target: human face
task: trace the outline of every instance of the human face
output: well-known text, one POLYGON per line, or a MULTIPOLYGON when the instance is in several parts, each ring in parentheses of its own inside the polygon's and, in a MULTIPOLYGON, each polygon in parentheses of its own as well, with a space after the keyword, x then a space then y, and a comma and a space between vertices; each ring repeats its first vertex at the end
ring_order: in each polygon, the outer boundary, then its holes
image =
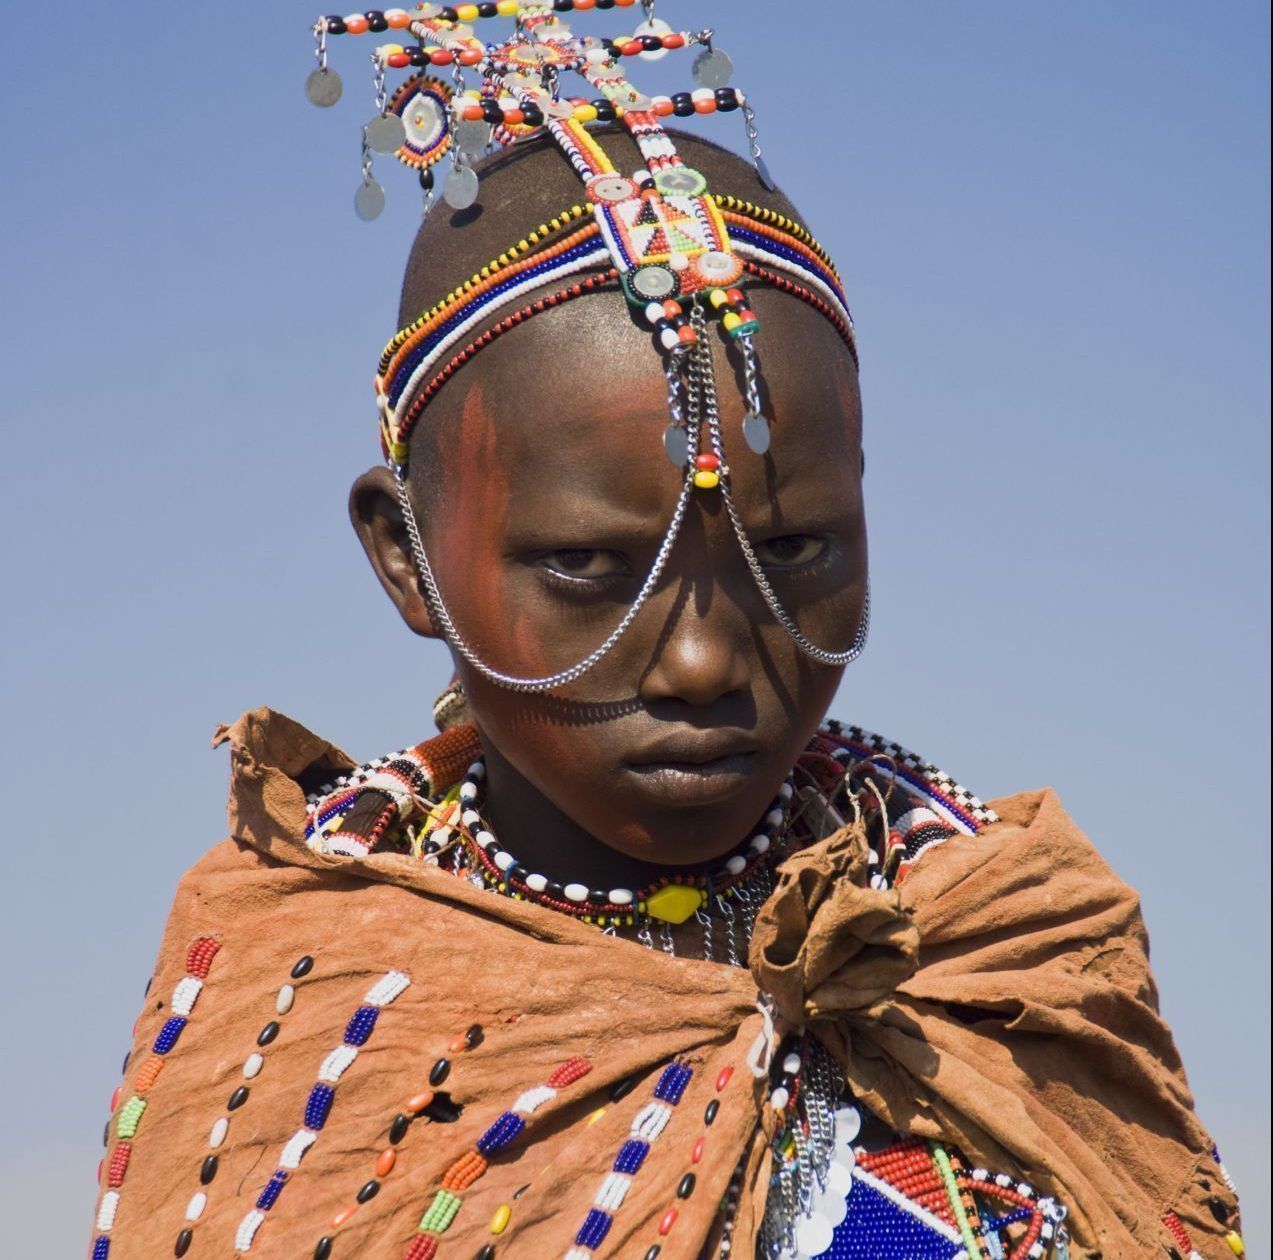
MULTIPOLYGON (((646 334, 604 306, 619 299, 603 293, 536 318, 487 350, 445 389, 412 442, 412 496, 431 564, 455 625, 485 662, 503 672, 536 678, 570 667, 601 643, 637 596, 672 515, 682 480, 661 450, 668 409, 659 357, 646 334)), ((514 775, 585 833, 629 858, 661 865, 699 864, 721 856, 749 834, 825 713, 843 672, 806 657, 768 611, 733 535, 718 492, 695 491, 668 565, 652 596, 614 648, 576 682, 547 694, 516 693, 493 683, 462 659, 456 666, 485 744, 514 775)), ((742 439, 738 365, 712 327, 725 444, 735 500, 749 536, 783 605, 813 642, 838 651, 851 643, 862 616, 867 582, 867 552, 861 488, 860 405, 853 363, 830 325, 792 297, 764 292, 755 296, 763 328, 757 339, 773 436, 766 456, 753 455, 742 439)))

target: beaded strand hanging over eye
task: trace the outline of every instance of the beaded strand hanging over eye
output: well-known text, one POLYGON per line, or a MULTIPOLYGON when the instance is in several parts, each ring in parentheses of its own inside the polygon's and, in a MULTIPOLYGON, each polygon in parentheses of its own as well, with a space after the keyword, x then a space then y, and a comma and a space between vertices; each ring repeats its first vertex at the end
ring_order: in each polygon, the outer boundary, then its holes
POLYGON ((761 327, 741 286, 749 279, 797 297, 830 321, 856 361, 852 324, 836 269, 807 231, 787 217, 735 198, 710 195, 704 175, 683 163, 661 119, 741 110, 761 184, 772 190, 760 153, 751 106, 730 81, 733 63, 713 45, 712 30, 677 32, 653 15, 653 2, 644 2, 645 19, 629 38, 605 39, 575 34, 559 15, 575 10, 632 7, 634 0, 554 0, 552 4, 502 0, 497 3, 416 7, 319 18, 314 27, 318 66, 306 82, 311 101, 326 107, 340 98, 340 83, 327 61, 328 36, 394 31, 417 42, 380 44, 372 53, 375 116, 363 129, 363 172, 355 206, 365 218, 378 214, 384 195, 371 173, 372 153, 395 153, 432 190, 432 166, 448 153, 452 163, 442 194, 453 210, 471 207, 481 191, 473 160, 493 144, 506 146, 547 133, 579 175, 587 201, 540 225, 391 340, 382 357, 375 382, 383 450, 394 476, 409 541, 431 613, 458 654, 487 680, 514 691, 541 692, 568 685, 589 670, 615 646, 659 584, 695 493, 719 493, 750 572, 771 615, 803 652, 824 665, 845 666, 861 654, 869 628, 869 592, 863 589, 858 624, 848 647, 836 650, 811 642, 785 609, 753 549, 733 498, 717 401, 708 315, 742 358, 745 444, 760 457, 770 449, 771 425, 763 405, 755 337, 761 327), (669 414, 663 447, 684 480, 656 557, 632 604, 599 646, 572 665, 539 678, 493 668, 470 645, 448 610, 423 543, 407 484, 409 438, 420 415, 444 384, 478 352, 529 318, 617 281, 627 300, 647 320, 664 363, 669 414), (630 82, 623 63, 695 47, 696 90, 666 96, 647 96, 630 82), (645 166, 629 176, 617 170, 587 123, 620 121, 637 145, 645 166), (499 43, 480 40, 471 22, 497 17, 514 19, 513 36, 499 43), (389 94, 385 79, 390 70, 450 69, 452 86, 421 74, 389 94), (562 77, 574 73, 599 95, 594 99, 563 96, 562 77), (467 87, 466 69, 481 81, 467 87))

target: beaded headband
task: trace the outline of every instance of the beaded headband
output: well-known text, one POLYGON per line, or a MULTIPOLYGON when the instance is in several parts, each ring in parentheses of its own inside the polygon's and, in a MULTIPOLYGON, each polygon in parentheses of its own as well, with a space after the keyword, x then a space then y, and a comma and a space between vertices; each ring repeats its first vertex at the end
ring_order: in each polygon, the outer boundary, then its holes
POLYGON ((851 646, 838 652, 811 643, 783 607, 752 547, 732 496, 720 421, 708 327, 713 316, 742 356, 745 442, 758 456, 767 452, 771 437, 760 394, 755 338, 760 326, 740 286, 747 277, 798 297, 830 321, 857 362, 852 322, 838 274, 826 253, 802 226, 783 215, 737 198, 711 195, 704 175, 683 163, 661 118, 741 110, 759 180, 773 190, 758 142, 754 110, 729 82, 733 63, 712 43, 713 31, 677 32, 654 16, 654 0, 641 0, 645 18, 631 37, 609 40, 575 35, 558 14, 575 10, 633 7, 634 0, 502 0, 492 3, 395 9, 321 18, 314 25, 317 63, 305 86, 315 105, 332 106, 342 94, 340 79, 328 65, 327 40, 330 35, 400 31, 416 44, 385 43, 371 53, 377 114, 363 129, 362 174, 354 209, 365 220, 380 214, 385 194, 372 175, 372 153, 390 153, 419 172, 428 211, 434 187, 432 167, 448 153, 452 161, 441 195, 454 210, 474 204, 480 183, 471 162, 494 143, 506 146, 547 131, 580 177, 586 199, 537 227, 392 338, 382 354, 375 381, 383 453, 393 470, 410 542, 431 611, 454 649, 488 680, 517 691, 544 691, 569 683, 595 665, 620 638, 657 587, 694 492, 717 492, 754 581, 773 616, 805 654, 826 665, 847 665, 864 648, 869 622, 869 590, 851 646), (451 618, 431 568, 407 491, 408 440, 419 417, 444 384, 479 351, 531 316, 616 283, 649 324, 663 360, 669 415, 663 450, 684 476, 681 492, 654 562, 633 603, 603 643, 575 665, 540 679, 495 670, 478 657, 451 618), (693 69, 699 88, 671 96, 646 96, 631 84, 621 63, 628 58, 659 59, 674 49, 698 47, 693 69), (632 135, 646 166, 631 176, 618 172, 586 123, 617 121, 632 135), (470 22, 492 17, 513 17, 514 35, 501 44, 479 41, 470 22), (390 97, 385 85, 389 70, 451 67, 453 85, 415 74, 390 97), (561 94, 562 73, 576 73, 601 95, 593 101, 561 94), (465 67, 481 76, 478 88, 465 86, 465 67))

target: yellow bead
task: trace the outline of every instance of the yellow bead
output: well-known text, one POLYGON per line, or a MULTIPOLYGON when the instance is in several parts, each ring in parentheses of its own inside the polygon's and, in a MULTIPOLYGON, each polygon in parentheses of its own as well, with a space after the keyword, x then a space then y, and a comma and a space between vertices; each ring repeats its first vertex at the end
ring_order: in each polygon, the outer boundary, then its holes
MULTIPOLYGON (((693 480, 696 488, 702 490, 710 490, 716 488, 719 483, 719 473, 709 470, 697 470, 694 475, 693 480)), ((682 922, 684 919, 675 919, 671 922, 682 922)))
POLYGON ((518 0, 497 0, 497 11, 498 15, 506 17, 515 15, 518 11, 518 0))
POLYGON ((471 22, 475 20, 479 17, 479 7, 474 4, 458 5, 455 10, 458 19, 463 22, 471 22))
POLYGON ((603 1107, 595 1110, 587 1117, 585 1122, 588 1127, 596 1123, 606 1114, 607 1108, 603 1107))
POLYGON ((507 1226, 511 1217, 511 1206, 502 1204, 495 1212, 490 1224, 490 1232, 497 1235, 503 1233, 507 1226))
POLYGON ((722 319, 722 325, 728 332, 740 326, 742 322, 741 318, 736 312, 730 311, 725 314, 722 319))
POLYGON ((576 106, 574 112, 574 120, 584 123, 594 121, 598 118, 598 113, 595 107, 586 103, 581 105, 576 106))
POLYGON ((392 43, 381 47, 380 51, 387 56, 393 54, 403 53, 405 50, 403 45, 392 43))
POLYGON ((1233 1252, 1236 1256, 1241 1256, 1245 1254, 1245 1248, 1243 1240, 1239 1234, 1235 1231, 1230 1231, 1226 1236, 1226 1241, 1233 1252))
POLYGON ((395 442, 390 445, 390 455, 394 462, 398 464, 405 464, 408 454, 408 448, 405 443, 395 442))
POLYGON ((724 290, 718 288, 710 291, 708 299, 713 308, 718 308, 727 302, 728 299, 724 290))
MULTIPOLYGON (((676 884, 669 884, 650 895, 646 903, 648 912, 652 917, 671 924, 682 924, 703 904, 704 894, 697 888, 676 884)), ((715 472, 698 471, 693 479, 699 488, 712 488, 720 479, 715 472), (711 478, 706 483, 702 478, 711 478)))

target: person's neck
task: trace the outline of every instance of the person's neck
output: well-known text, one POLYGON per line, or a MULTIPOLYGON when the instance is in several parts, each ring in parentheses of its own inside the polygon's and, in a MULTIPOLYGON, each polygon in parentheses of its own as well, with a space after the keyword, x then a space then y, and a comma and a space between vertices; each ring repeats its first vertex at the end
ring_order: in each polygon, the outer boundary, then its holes
POLYGON ((596 888, 644 887, 666 873, 666 867, 630 857, 602 843, 568 817, 492 746, 485 751, 486 785, 481 814, 502 846, 527 868, 564 883, 577 882, 596 888))

